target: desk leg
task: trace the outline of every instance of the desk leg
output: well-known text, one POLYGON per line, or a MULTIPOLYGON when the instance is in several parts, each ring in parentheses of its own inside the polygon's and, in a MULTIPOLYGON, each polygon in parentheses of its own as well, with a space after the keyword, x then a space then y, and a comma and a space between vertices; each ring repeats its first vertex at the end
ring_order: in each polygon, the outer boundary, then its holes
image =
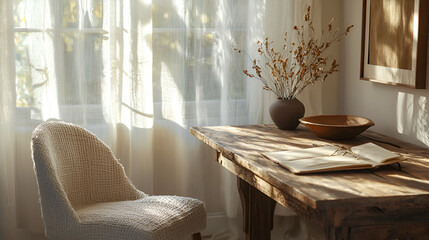
POLYGON ((243 211, 243 230, 246 234, 246 240, 250 240, 271 239, 271 231, 273 228, 273 218, 276 202, 254 187, 249 184, 245 181, 238 177, 237 176, 238 184, 238 188, 241 200, 243 211))
POLYGON ((348 240, 349 238, 349 228, 347 227, 341 227, 337 228, 331 227, 325 227, 325 236, 326 240, 348 240))

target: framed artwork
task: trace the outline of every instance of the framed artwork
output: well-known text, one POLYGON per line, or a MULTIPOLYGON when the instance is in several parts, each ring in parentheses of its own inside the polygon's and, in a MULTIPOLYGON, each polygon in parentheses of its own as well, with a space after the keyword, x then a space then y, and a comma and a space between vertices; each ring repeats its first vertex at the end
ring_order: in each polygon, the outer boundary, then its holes
POLYGON ((363 0, 362 35, 361 61, 360 78, 364 80, 419 89, 426 88, 428 45, 429 0, 363 0))

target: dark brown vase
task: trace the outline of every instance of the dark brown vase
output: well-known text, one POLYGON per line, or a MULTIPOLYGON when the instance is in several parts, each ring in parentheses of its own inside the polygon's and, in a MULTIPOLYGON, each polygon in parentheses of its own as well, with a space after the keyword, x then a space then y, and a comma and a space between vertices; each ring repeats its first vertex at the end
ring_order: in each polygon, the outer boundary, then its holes
POLYGON ((270 105, 269 112, 271 117, 273 121, 279 129, 287 130, 291 130, 295 129, 300 124, 299 119, 303 117, 305 112, 305 107, 298 99, 294 98, 295 99, 279 99, 270 105))

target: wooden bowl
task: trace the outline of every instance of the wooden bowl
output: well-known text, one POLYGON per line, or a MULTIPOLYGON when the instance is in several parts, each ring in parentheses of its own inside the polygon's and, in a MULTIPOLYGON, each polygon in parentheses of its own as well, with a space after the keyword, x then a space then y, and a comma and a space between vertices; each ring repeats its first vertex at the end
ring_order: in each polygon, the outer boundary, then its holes
POLYGON ((357 116, 347 115, 316 115, 318 116, 313 116, 301 118, 300 121, 302 123, 310 130, 320 138, 335 140, 343 140, 352 139, 357 136, 370 127, 374 125, 374 122, 366 118, 357 116))

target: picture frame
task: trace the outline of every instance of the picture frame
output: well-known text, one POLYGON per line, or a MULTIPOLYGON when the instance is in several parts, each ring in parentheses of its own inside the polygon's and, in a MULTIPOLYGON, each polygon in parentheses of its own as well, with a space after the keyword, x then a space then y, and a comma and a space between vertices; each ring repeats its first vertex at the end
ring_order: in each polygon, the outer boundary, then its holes
POLYGON ((360 79, 380 83, 419 89, 426 89, 428 45, 428 27, 429 19, 427 13, 429 10, 429 0, 363 0, 362 19, 361 60, 360 79))

